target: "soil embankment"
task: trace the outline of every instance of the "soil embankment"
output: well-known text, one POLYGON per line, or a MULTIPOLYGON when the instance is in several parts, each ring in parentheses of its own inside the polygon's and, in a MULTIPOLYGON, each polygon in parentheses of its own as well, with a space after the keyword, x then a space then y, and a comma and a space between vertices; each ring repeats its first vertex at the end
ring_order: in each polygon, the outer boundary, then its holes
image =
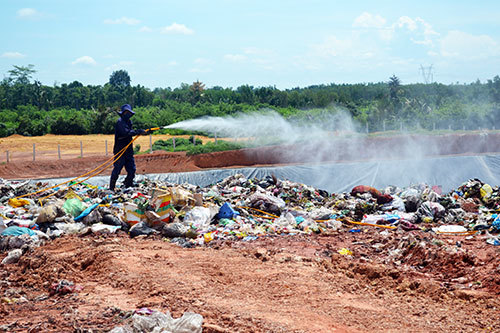
MULTIPOLYGON (((485 133, 409 136, 375 137, 340 139, 336 139, 321 145, 294 145, 253 148, 188 156, 183 152, 168 153, 164 152, 156 152, 136 156, 137 172, 141 174, 197 171, 204 169, 282 164, 364 160, 380 158, 406 158, 448 155, 500 153, 500 132, 485 133)), ((0 177, 7 179, 35 179, 61 177, 76 177, 89 171, 109 160, 110 156, 95 153, 91 156, 78 157, 74 154, 61 159, 57 158, 53 151, 37 151, 37 161, 32 161, 32 153, 26 152, 17 154, 9 163, 3 162, 0 166, 0 177)), ((11 150, 15 149, 16 140, 10 140, 11 150)), ((107 176, 111 170, 111 165, 102 172, 107 176)), ((56 136, 47 136, 45 140, 58 140, 56 136)), ((7 142, 2 142, 2 149, 8 150, 7 142)))

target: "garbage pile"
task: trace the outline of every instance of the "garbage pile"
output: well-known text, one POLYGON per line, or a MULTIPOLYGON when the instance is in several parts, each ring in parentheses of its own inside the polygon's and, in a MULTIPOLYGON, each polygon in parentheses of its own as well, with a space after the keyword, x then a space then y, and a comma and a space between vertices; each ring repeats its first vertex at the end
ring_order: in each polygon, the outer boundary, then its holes
POLYGON ((493 245, 500 245, 498 234, 500 230, 500 195, 498 187, 493 188, 477 179, 469 180, 453 191, 443 194, 438 186, 418 184, 403 188, 389 186, 381 191, 370 186, 358 185, 349 193, 331 193, 302 184, 269 176, 263 179, 248 179, 239 173, 208 187, 203 188, 188 184, 181 185, 156 181, 146 180, 134 187, 113 192, 106 188, 83 183, 43 190, 48 184, 0 180, 0 251, 11 251, 2 263, 14 263, 27 250, 64 234, 78 234, 127 232, 131 237, 154 235, 167 238, 185 248, 207 244, 217 240, 235 240, 248 241, 262 237, 289 234, 304 234, 352 231, 362 225, 386 229, 397 229, 406 232, 413 230, 447 234, 470 235, 480 232, 490 235, 487 242, 493 245))

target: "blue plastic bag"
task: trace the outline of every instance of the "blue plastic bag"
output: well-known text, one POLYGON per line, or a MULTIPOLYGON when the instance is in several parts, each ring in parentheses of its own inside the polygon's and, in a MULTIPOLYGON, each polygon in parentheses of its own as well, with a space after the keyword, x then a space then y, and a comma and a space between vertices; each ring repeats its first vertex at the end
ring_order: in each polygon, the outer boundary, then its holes
POLYGON ((2 231, 0 235, 3 236, 20 236, 24 234, 28 234, 30 236, 36 236, 36 233, 32 230, 28 228, 25 227, 11 226, 2 231))
POLYGON ((86 216, 90 214, 99 204, 97 202, 86 209, 78 216, 74 218, 74 221, 77 222, 84 218, 86 216))
POLYGON ((233 209, 230 204, 226 202, 226 203, 223 204, 219 211, 217 216, 220 220, 222 218, 226 218, 230 219, 236 216, 240 213, 234 210, 233 209))

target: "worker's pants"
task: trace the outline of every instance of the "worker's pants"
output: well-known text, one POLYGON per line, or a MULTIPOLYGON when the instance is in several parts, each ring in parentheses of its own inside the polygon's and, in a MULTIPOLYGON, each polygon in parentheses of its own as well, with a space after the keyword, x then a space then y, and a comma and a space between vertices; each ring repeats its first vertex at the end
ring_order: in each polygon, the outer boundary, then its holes
POLYGON ((114 162, 114 166, 113 170, 111 174, 111 180, 117 180, 121 171, 124 166, 127 172, 127 175, 124 182, 124 187, 131 187, 133 184, 133 180, 135 176, 136 167, 133 155, 125 154, 114 162))

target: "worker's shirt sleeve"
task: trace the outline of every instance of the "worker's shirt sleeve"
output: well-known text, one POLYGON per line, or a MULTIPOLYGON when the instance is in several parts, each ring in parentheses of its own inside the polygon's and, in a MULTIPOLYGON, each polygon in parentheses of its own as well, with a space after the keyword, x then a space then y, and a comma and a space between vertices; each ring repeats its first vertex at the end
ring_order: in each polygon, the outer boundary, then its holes
POLYGON ((139 135, 139 131, 132 129, 131 123, 128 123, 124 121, 121 121, 117 123, 116 128, 116 134, 118 138, 123 138, 131 136, 139 135))

